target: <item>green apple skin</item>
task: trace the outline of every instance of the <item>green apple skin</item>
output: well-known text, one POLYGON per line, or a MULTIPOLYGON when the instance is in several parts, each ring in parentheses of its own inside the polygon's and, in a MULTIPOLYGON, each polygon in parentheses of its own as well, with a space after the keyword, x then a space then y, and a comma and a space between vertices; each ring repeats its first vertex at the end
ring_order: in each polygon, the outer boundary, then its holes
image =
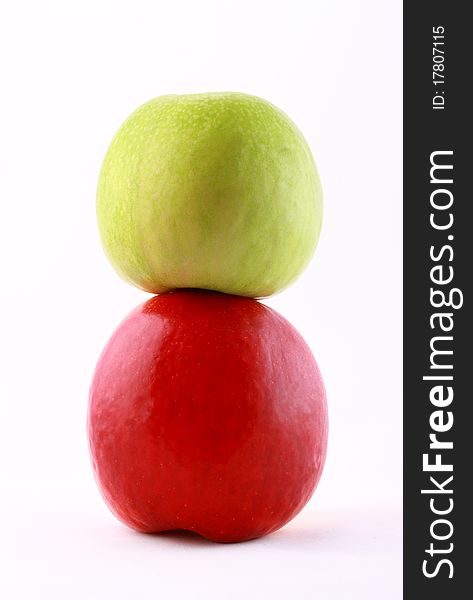
POLYGON ((300 131, 284 113, 265 100, 241 93, 226 92, 161 96, 141 106, 126 120, 114 137, 105 157, 99 178, 97 197, 97 211, 100 234, 106 254, 117 271, 125 280, 151 293, 160 293, 179 288, 200 288, 249 297, 267 297, 287 287, 301 272, 313 255, 320 233, 323 209, 321 185, 312 154, 300 131))

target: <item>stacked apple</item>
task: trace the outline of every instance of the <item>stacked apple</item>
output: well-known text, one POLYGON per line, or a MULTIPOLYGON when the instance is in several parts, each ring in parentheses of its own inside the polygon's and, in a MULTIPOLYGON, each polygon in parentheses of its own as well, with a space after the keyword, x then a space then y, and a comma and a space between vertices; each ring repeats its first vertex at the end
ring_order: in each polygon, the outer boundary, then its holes
POLYGON ((322 221, 322 192, 313 157, 301 133, 287 116, 265 100, 236 92, 159 97, 137 109, 118 130, 106 155, 99 178, 97 202, 98 220, 103 246, 111 262, 122 278, 155 295, 137 308, 118 326, 100 357, 91 386, 88 419, 88 435, 95 477, 107 505, 121 521, 142 533, 184 528, 218 542, 244 541, 275 531, 295 516, 311 497, 323 469, 327 440, 327 409, 323 382, 315 360, 301 336, 283 317, 255 299, 269 296, 289 285, 308 263, 317 243, 322 221))

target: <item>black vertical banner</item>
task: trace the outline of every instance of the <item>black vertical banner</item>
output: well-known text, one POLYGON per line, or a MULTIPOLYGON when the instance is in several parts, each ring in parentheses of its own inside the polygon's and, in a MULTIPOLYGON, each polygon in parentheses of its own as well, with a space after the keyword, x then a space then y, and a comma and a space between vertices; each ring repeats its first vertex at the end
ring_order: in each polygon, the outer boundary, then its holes
POLYGON ((467 16, 469 3, 428 0, 404 2, 404 408, 404 599, 463 599, 468 597, 473 568, 470 564, 473 510, 473 421, 470 417, 473 400, 469 376, 473 376, 473 331, 471 318, 473 265, 473 195, 468 182, 473 175, 472 87, 469 83, 472 66, 473 27, 467 16))

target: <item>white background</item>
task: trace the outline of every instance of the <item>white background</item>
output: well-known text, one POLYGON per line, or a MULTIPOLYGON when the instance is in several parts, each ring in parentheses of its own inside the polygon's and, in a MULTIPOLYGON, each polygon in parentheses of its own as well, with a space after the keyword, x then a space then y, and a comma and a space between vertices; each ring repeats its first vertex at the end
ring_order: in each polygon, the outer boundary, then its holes
POLYGON ((229 1, 132 1, 124 2, 10 2, 0 8, 0 58, 2 65, 0 128, 1 273, 0 484, 0 596, 9 599, 259 598, 375 599, 401 598, 401 0, 229 1), (327 383, 331 425, 328 460, 322 480, 310 505, 290 524, 272 536, 245 544, 217 545, 183 533, 142 537, 114 520, 98 495, 89 466, 85 427, 88 387, 96 359, 115 326, 147 295, 120 281, 101 252, 95 221, 95 188, 99 167, 108 143, 122 120, 138 105, 159 94, 220 90, 242 91, 263 96, 286 111, 304 132, 316 156, 325 191, 325 223, 314 261, 294 286, 268 301, 298 328, 313 350, 327 383))

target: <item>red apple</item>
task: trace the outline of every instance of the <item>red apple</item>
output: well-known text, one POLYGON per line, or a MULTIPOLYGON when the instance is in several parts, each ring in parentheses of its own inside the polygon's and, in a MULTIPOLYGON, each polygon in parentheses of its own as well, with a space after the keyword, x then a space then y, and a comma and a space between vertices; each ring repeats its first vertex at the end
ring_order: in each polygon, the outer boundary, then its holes
POLYGON ((308 347, 296 330, 276 312, 255 300, 211 292, 182 290, 154 297, 137 308, 118 327, 100 357, 91 386, 88 420, 88 434, 95 476, 106 503, 123 523, 143 533, 177 529, 190 530, 217 542, 235 542, 255 538, 277 530, 295 516, 309 500, 319 480, 325 459, 327 438, 327 411, 324 385, 317 365, 308 347))

